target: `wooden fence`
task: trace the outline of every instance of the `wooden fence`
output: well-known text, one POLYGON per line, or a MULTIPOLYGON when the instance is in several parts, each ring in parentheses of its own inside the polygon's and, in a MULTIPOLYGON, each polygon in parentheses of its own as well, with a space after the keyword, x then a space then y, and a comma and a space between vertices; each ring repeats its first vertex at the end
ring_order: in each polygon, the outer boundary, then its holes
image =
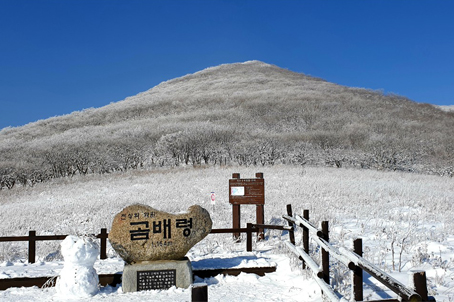
MULTIPOLYGON (((30 230, 28 236, 18 236, 0 237, 0 242, 9 242, 28 241, 28 263, 35 263, 36 255, 36 241, 47 241, 64 240, 68 235, 36 235, 36 231, 30 230)), ((102 228, 101 233, 93 236, 100 239, 100 259, 107 259, 107 252, 106 254, 107 246, 107 242, 108 234, 106 228, 102 228)))
POLYGON ((287 215, 282 215, 292 229, 289 233, 289 240, 285 242, 291 251, 297 255, 302 262, 303 268, 308 268, 312 271, 314 279, 331 302, 344 300, 330 285, 329 269, 330 255, 351 270, 353 275, 352 282, 352 293, 354 301, 363 301, 363 270, 398 295, 398 299, 378 300, 381 301, 435 301, 434 297, 428 297, 425 272, 418 272, 413 275, 415 289, 410 289, 362 257, 362 239, 356 239, 353 244, 354 248, 353 252, 344 248, 337 248, 329 243, 329 226, 328 221, 322 221, 320 230, 309 222, 309 211, 304 209, 302 218, 300 215, 293 215, 291 205, 287 205, 287 215), (309 256, 309 241, 310 237, 320 247, 321 253, 321 265, 319 265, 309 256), (301 227, 303 231, 303 236, 302 240, 303 248, 296 246, 294 232, 295 225, 301 227))
MULTIPOLYGON (((357 238, 354 242, 354 252, 342 248, 338 249, 329 243, 329 226, 328 221, 322 221, 320 230, 309 222, 309 210, 303 210, 303 216, 293 215, 291 205, 287 205, 287 215, 282 216, 288 222, 288 226, 257 224, 247 223, 247 228, 234 228, 212 229, 210 234, 232 233, 230 234, 246 233, 246 251, 252 251, 253 233, 259 233, 257 238, 262 238, 260 233, 264 229, 285 230, 289 231, 289 241, 285 242, 292 252, 296 254, 302 261, 303 268, 308 268, 312 271, 314 279, 328 298, 332 301, 339 301, 343 298, 330 286, 329 268, 330 256, 347 266, 351 270, 353 275, 352 288, 354 301, 363 301, 363 270, 369 274, 398 295, 398 299, 379 300, 383 301, 435 301, 434 297, 428 297, 425 272, 414 273, 414 290, 407 287, 362 257, 362 240, 357 238), (309 256, 309 242, 311 238, 321 249, 321 264, 320 266, 309 256), (296 246, 295 239, 295 225, 303 229, 302 247, 296 246)), ((29 236, 0 237, 0 242, 28 241, 28 263, 34 263, 36 256, 36 241, 63 240, 68 235, 36 235, 36 231, 29 231, 29 236)), ((100 259, 107 259, 107 240, 108 236, 107 229, 102 228, 100 234, 92 235, 100 239, 100 259)), ((106 275, 106 284, 114 284, 120 280, 118 276, 106 275)))
MULTIPOLYGON (((45 241, 64 240, 67 235, 36 235, 36 231, 29 231, 29 236, 18 236, 0 237, 0 242, 7 242, 28 241, 28 263, 35 263, 36 253, 36 241, 45 241)), ((254 224, 248 223, 246 228, 234 228, 212 229, 210 234, 231 234, 246 233, 246 251, 252 251, 253 233, 257 233, 262 232, 263 228, 281 230, 290 230, 292 227, 284 226, 254 224)), ((254 267, 250 268, 219 269, 201 270, 193 270, 194 275, 204 278, 212 277, 220 274, 227 275, 238 275, 242 272, 248 273, 252 273, 263 276, 267 273, 271 273, 275 271, 275 267, 254 267)), ((21 278, 1 279, 0 286, 0 290, 5 290, 11 287, 27 287, 36 286, 41 287, 46 284, 50 286, 54 286, 54 282, 53 277, 36 277, 34 278, 21 278)), ((121 283, 121 274, 103 274, 99 275, 99 281, 102 286, 108 285, 115 286, 121 283)), ((107 259, 107 240, 108 236, 107 229, 102 228, 100 234, 91 235, 100 239, 100 259, 107 259)))
MULTIPOLYGON (((68 235, 36 235, 36 231, 30 230, 28 236, 18 236, 0 237, 0 242, 9 242, 28 241, 28 263, 35 263, 36 259, 36 241, 45 241, 64 240, 68 235)), ((284 226, 257 224, 247 223, 247 228, 228 228, 212 229, 210 234, 214 234, 229 233, 233 234, 246 233, 246 251, 252 251, 252 234, 261 232, 264 228, 268 229, 283 230, 290 230, 292 227, 284 226)), ((100 234, 92 235, 93 236, 100 239, 100 259, 107 259, 107 242, 108 234, 106 228, 102 228, 100 234)))

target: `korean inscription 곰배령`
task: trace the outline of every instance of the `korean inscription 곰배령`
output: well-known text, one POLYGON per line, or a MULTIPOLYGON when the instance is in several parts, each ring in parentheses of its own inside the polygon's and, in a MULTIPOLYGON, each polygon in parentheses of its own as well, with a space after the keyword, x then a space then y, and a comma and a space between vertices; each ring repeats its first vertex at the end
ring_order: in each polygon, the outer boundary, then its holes
POLYGON ((151 207, 145 205, 135 204, 125 208, 115 216, 109 235, 109 239, 112 246, 119 255, 129 264, 142 261, 165 260, 178 260, 185 256, 186 252, 193 246, 207 235, 211 231, 212 222, 208 211, 197 205, 192 206, 188 209, 189 211, 177 214, 172 214, 159 211, 151 207))

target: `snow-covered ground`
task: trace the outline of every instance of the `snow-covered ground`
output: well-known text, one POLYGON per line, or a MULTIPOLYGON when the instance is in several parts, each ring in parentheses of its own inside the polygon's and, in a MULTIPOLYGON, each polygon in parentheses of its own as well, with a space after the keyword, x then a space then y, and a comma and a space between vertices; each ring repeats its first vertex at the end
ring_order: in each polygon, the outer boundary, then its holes
MULTIPOLYGON (((314 281, 308 279, 298 271, 292 271, 288 257, 284 255, 276 255, 270 254, 266 261, 277 265, 277 271, 261 277, 254 274, 248 274, 242 273, 238 276, 218 276, 204 279, 196 278, 195 283, 207 283, 208 289, 209 301, 303 301, 321 301, 320 291, 314 281)), ((93 301, 191 301, 191 289, 184 289, 172 288, 168 290, 139 292, 135 293, 122 293, 121 286, 115 287, 101 287, 100 293, 88 300, 93 301)), ((55 288, 48 288, 42 289, 36 287, 32 288, 13 288, 0 292, 0 301, 67 301, 63 298, 57 297, 55 288)), ((121 261, 106 260, 105 264, 97 262, 95 268, 101 272, 108 273, 116 272, 123 269, 121 261)), ((58 273, 59 267, 61 270, 62 264, 41 263, 34 265, 24 265, 16 271, 23 271, 26 266, 31 271, 37 269, 44 274, 47 266, 53 274, 58 273)), ((212 262, 212 264, 226 265, 218 258, 219 263, 212 262)), ((70 301, 86 301, 89 299, 74 299, 70 301)), ((259 262, 263 264, 263 257, 259 262)), ((248 257, 254 257, 253 253, 248 257)))
MULTIPOLYGON (((248 296, 254 298, 262 292, 263 297, 270 294, 266 288, 273 288, 274 295, 267 297, 276 300, 283 299, 295 301, 293 294, 297 293, 307 295, 307 291, 302 285, 312 284, 300 274, 291 271, 288 258, 284 255, 270 255, 265 258, 261 252, 239 252, 235 253, 227 253, 220 255, 194 256, 190 258, 194 269, 199 270, 214 268, 234 268, 279 266, 279 272, 262 277, 252 274, 242 274, 238 277, 222 276, 204 279, 198 278, 194 281, 207 283, 210 287, 210 301, 224 301, 228 293, 239 293, 237 298, 232 297, 234 301, 253 301, 248 296), (260 292, 250 296, 251 287, 260 292), (292 279, 286 281, 287 277, 292 279)), ((102 288, 99 294, 92 298, 92 301, 105 300, 107 296, 114 301, 124 299, 128 301, 139 301, 145 297, 155 301, 186 301, 190 300, 191 290, 173 289, 166 291, 153 291, 146 293, 122 293, 121 286, 114 288, 108 286, 102 288)), ((0 266, 0 278, 54 276, 58 276, 64 265, 64 261, 55 261, 51 262, 41 262, 33 264, 4 262, 0 266)), ((27 289, 21 288, 13 288, 0 293, 0 300, 11 301, 36 301, 36 297, 41 297, 47 301, 55 301, 66 300, 57 296, 54 288, 40 289, 36 287, 27 289)), ((104 260, 98 260, 94 266, 98 274, 109 274, 122 272, 124 263, 120 258, 112 258, 104 260)), ((320 296, 319 292, 313 293, 314 299, 320 296)), ((76 301, 85 299, 72 299, 76 301)))
POLYGON ((454 111, 454 105, 448 105, 444 106, 438 106, 441 110, 446 111, 454 111))
MULTIPOLYGON (((255 172, 263 172, 266 184, 265 224, 284 224, 285 204, 292 203, 295 213, 300 214, 303 209, 309 209, 312 222, 316 224, 323 220, 330 221, 330 239, 336 245, 351 248, 353 238, 363 237, 364 257, 407 285, 410 270, 425 269, 429 278, 429 294, 435 296, 438 301, 453 301, 454 295, 454 179, 434 176, 374 171, 362 171, 345 169, 278 166, 273 167, 199 168, 180 168, 168 170, 138 171, 123 174, 80 176, 37 185, 33 188, 19 188, 0 192, 1 219, 0 236, 26 235, 29 230, 36 230, 38 234, 75 234, 98 233, 103 226, 109 228, 114 215, 127 205, 138 202, 169 212, 185 211, 191 204, 200 204, 210 211, 214 228, 231 227, 231 207, 228 202, 228 180, 234 172, 241 173, 242 178, 254 177, 255 172), (211 191, 216 193, 216 205, 210 205, 211 191)), ((245 255, 245 243, 233 243, 231 236, 224 234, 211 234, 189 251, 188 255, 195 265, 226 266, 277 263, 277 271, 262 277, 251 274, 243 274, 237 277, 222 276, 196 281, 208 283, 209 301, 284 301, 322 301, 320 290, 308 273, 297 268, 298 262, 282 243, 289 235, 276 231, 266 231, 266 242, 254 242, 254 259, 245 255)), ((27 243, 0 243, 0 279, 20 276, 57 275, 62 266, 58 242, 38 242, 37 264, 24 264, 27 254, 27 243)), ((190 290, 177 289, 123 294, 120 288, 105 287, 90 300, 118 301, 125 300, 190 301, 190 290)), ((16 288, 0 292, 0 301, 58 301, 53 288, 16 288)), ((350 293, 350 271, 332 262, 332 282, 336 289, 348 298, 350 293)), ((96 262, 95 267, 99 274, 121 272, 122 263, 109 247, 108 260, 96 262)), ((377 285, 372 279, 365 278, 366 299, 396 297, 391 293, 379 290, 373 295, 377 285)), ((242 224, 255 221, 255 207, 242 206, 242 224)), ((313 253, 316 246, 312 243, 313 253)), ((297 233, 298 241, 302 237, 297 233)))

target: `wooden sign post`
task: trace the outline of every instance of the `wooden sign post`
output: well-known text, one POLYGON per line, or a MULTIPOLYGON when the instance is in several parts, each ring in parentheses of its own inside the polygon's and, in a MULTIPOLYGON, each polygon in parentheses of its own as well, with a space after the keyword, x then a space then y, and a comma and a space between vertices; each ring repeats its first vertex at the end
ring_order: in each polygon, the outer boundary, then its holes
MULTIPOLYGON (((241 179, 239 173, 234 173, 229 181, 229 201, 232 205, 233 221, 233 228, 240 228, 240 204, 247 204, 256 205, 256 224, 264 224, 264 213, 265 195, 263 173, 256 173, 256 178, 250 179, 241 179)), ((258 237, 260 240, 264 239, 263 229, 259 229, 258 237)), ((239 233, 234 233, 234 238, 238 239, 240 235, 239 233)))

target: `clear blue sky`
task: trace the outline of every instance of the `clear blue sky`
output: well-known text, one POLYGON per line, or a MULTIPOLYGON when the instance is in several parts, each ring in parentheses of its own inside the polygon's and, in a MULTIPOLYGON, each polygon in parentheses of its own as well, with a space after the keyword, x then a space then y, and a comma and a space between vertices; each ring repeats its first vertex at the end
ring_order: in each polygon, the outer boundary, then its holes
POLYGON ((383 90, 405 96, 415 101, 443 105, 454 105, 454 1, 437 0, 429 1, 339 1, 290 1, 237 0, 225 1, 207 0, 203 1, 89 0, 0 0, 0 129, 7 126, 18 126, 42 119, 92 107, 100 107, 146 90, 164 81, 219 64, 258 60, 343 85, 383 90))

